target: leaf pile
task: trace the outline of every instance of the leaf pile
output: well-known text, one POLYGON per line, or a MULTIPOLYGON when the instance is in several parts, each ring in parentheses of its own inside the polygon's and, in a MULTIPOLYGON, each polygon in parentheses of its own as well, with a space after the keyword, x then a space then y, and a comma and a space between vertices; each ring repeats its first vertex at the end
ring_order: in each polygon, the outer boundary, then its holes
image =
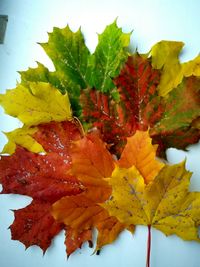
POLYGON ((14 211, 15 218, 11 227, 12 239, 21 241, 25 246, 38 245, 45 252, 55 235, 64 229, 66 234, 65 244, 68 257, 87 240, 92 247, 93 239, 93 229, 97 229, 98 233, 95 251, 98 252, 104 245, 112 243, 125 228, 133 233, 136 225, 146 225, 155 227, 168 235, 175 234, 184 239, 199 241, 198 230, 200 223, 200 192, 188 192, 189 181, 192 174, 185 170, 185 162, 170 166, 156 157, 166 158, 166 149, 172 147, 186 150, 188 145, 198 142, 200 135, 200 57, 185 63, 180 63, 179 55, 183 46, 181 42, 162 41, 153 46, 147 54, 130 54, 128 48, 131 34, 123 32, 114 21, 98 37, 99 41, 93 55, 85 44, 84 38, 80 29, 74 33, 67 27, 62 29, 54 28, 47 43, 41 44, 55 66, 55 71, 51 72, 39 62, 37 68, 21 71, 21 81, 15 89, 9 90, 4 95, 0 95, 0 103, 8 114, 19 119, 23 123, 22 127, 6 134, 8 141, 2 152, 0 160, 0 182, 3 188, 1 194, 20 194, 32 197, 32 203, 23 209, 14 211))

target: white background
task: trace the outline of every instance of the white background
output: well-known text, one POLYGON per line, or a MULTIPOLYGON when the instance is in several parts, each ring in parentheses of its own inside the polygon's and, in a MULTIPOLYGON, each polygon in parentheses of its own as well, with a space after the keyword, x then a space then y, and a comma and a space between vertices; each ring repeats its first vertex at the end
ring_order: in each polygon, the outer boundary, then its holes
MULTIPOLYGON (((81 25, 87 44, 91 51, 95 49, 97 38, 96 32, 100 32, 118 16, 118 24, 126 32, 134 30, 131 41, 132 50, 137 47, 140 52, 147 52, 154 43, 161 40, 177 40, 185 42, 184 52, 181 57, 182 62, 195 57, 200 51, 200 0, 154 0, 150 1, 138 0, 45 0, 0 0, 0 14, 9 15, 9 20, 4 45, 0 45, 0 92, 4 92, 8 88, 13 88, 19 78, 17 71, 36 66, 35 61, 39 61, 54 69, 51 62, 37 43, 47 41, 47 32, 52 31, 53 26, 64 27, 68 22, 72 30, 77 30, 81 25)), ((0 267, 64 267, 84 267, 101 266, 108 267, 112 266, 119 267, 145 267, 146 257, 146 247, 147 231, 146 227, 138 227, 134 236, 125 231, 114 244, 106 246, 102 251, 100 256, 92 255, 93 250, 84 245, 83 249, 76 252, 67 261, 63 243, 64 239, 63 233, 56 237, 51 247, 43 257, 42 252, 38 247, 32 247, 25 251, 23 244, 16 241, 11 241, 9 227, 13 220, 13 214, 10 210, 26 206, 32 200, 26 197, 0 195, 0 267)), ((151 267, 200 267, 200 245, 195 242, 185 242, 175 236, 166 237, 160 232, 153 230, 152 239, 151 267)), ((173 149, 168 150, 168 161, 176 163, 187 157, 187 168, 194 172, 191 183, 191 190, 200 190, 200 145, 190 146, 188 152, 177 151, 173 149)), ((19 125, 18 121, 7 116, 0 109, 0 130, 8 131, 19 125)), ((1 133, 0 138, 0 150, 7 139, 1 133)))

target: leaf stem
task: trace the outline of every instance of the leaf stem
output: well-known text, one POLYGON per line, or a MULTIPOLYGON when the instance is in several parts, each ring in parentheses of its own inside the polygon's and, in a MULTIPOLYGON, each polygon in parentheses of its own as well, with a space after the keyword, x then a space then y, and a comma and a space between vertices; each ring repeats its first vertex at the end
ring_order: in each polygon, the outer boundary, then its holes
POLYGON ((150 263, 151 249, 151 225, 148 225, 148 233, 147 248, 147 252, 146 263, 146 267, 150 267, 150 263))

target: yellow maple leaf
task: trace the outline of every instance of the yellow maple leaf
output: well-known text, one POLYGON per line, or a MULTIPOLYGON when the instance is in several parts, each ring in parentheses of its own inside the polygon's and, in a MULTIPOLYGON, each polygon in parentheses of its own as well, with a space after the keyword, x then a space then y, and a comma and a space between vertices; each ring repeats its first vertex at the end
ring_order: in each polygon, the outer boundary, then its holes
POLYGON ((72 119, 72 117, 69 99, 67 93, 63 95, 55 88, 51 85, 47 83, 40 82, 36 83, 31 81, 28 88, 20 84, 14 89, 6 91, 6 94, 0 96, 0 103, 4 108, 6 113, 14 117, 16 117, 26 125, 31 126, 52 121, 61 121, 68 120, 72 119))
POLYGON ((110 184, 112 187, 112 197, 106 203, 101 205, 108 210, 109 214, 118 218, 119 221, 126 224, 143 225, 152 226, 160 230, 167 235, 175 234, 185 240, 193 240, 200 241, 198 234, 198 227, 200 223, 200 192, 189 192, 188 189, 191 173, 185 170, 185 162, 170 166, 165 166, 153 181, 146 185, 143 178, 135 167, 135 165, 127 169, 116 167, 110 180, 110 184))

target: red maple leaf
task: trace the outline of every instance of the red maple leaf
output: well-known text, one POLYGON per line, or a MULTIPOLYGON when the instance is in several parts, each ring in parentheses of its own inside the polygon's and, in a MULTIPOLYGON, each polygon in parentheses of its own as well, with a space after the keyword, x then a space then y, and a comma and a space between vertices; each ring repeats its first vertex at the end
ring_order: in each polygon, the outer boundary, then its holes
MULTIPOLYGON (((0 165, 0 180, 3 187, 2 193, 10 193, 26 195, 33 198, 32 204, 22 209, 15 211, 15 218, 14 222, 11 226, 12 239, 21 241, 27 247, 34 245, 40 246, 45 251, 49 246, 53 237, 65 226, 56 222, 50 213, 51 205, 64 196, 76 195, 83 191, 83 186, 76 178, 68 173, 71 165, 70 149, 72 141, 80 139, 81 135, 76 123, 72 122, 62 122, 60 123, 52 122, 48 124, 40 125, 38 131, 34 137, 45 148, 46 155, 35 154, 24 149, 18 146, 14 154, 10 156, 1 156, 0 165)), ((70 238, 70 230, 67 237, 70 238)), ((78 241, 81 242, 82 238, 78 241)))

